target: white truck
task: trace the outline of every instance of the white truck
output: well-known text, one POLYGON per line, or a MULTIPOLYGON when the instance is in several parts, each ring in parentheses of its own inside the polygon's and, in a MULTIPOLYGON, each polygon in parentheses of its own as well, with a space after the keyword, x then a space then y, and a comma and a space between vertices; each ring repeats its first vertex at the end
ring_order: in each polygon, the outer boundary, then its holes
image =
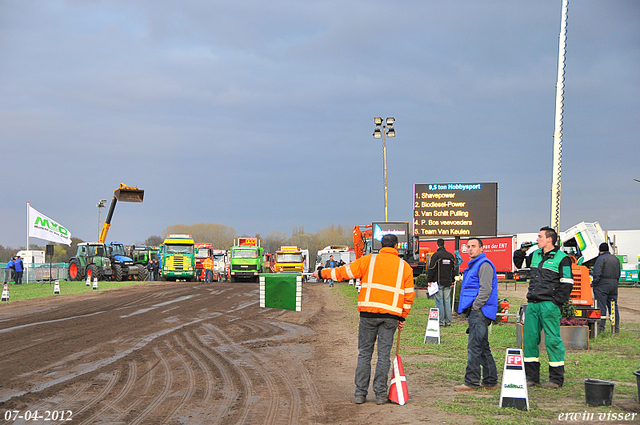
POLYGON ((352 262, 356 260, 356 256, 355 251, 347 246, 337 245, 332 245, 324 248, 318 251, 317 254, 315 269, 316 270, 322 265, 323 268, 331 255, 334 259, 338 263, 341 259, 347 264, 352 262))

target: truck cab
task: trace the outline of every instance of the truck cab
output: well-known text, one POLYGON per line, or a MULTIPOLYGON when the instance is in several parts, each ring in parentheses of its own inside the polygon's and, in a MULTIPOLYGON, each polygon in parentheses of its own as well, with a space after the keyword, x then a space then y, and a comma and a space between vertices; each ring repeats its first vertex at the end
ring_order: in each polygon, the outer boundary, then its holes
POLYGON ((195 243, 191 235, 181 234, 169 234, 165 239, 162 248, 162 266, 160 270, 160 276, 162 280, 176 280, 184 279, 191 282, 196 279, 195 243))
POLYGON ((304 269, 303 262, 303 252, 296 246, 283 246, 275 253, 275 272, 280 273, 303 273, 304 269))
POLYGON ((242 280, 257 282, 259 278, 259 274, 262 268, 263 252, 263 248, 259 246, 259 241, 255 238, 239 238, 231 249, 230 256, 230 280, 232 283, 242 280))
POLYGON ((196 263, 196 274, 197 280, 203 281, 206 279, 206 275, 204 267, 204 262, 206 258, 211 258, 213 261, 213 245, 210 243, 195 243, 196 251, 195 255, 196 263))

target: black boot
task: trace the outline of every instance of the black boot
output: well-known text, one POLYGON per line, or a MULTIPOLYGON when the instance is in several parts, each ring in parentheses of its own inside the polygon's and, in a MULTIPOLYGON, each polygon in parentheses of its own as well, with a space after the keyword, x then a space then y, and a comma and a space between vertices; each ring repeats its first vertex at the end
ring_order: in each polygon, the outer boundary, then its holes
POLYGON ((534 386, 539 384, 540 378, 540 362, 525 362, 525 370, 527 381, 528 386, 534 386))
POLYGON ((562 387, 564 382, 564 366, 559 366, 555 367, 549 366, 549 382, 558 385, 558 387, 562 387))

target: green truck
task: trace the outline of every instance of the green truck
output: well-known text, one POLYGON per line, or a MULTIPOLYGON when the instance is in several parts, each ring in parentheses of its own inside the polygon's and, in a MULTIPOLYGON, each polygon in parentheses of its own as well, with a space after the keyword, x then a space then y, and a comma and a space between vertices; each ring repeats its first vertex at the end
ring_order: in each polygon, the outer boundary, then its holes
POLYGON ((259 275, 262 270, 263 254, 263 248, 259 246, 259 241, 255 238, 239 238, 237 242, 234 240, 234 245, 231 249, 230 258, 230 281, 233 283, 241 281, 259 282, 259 275))
POLYGON ((196 255, 195 241, 191 235, 181 234, 168 234, 161 248, 161 261, 160 276, 161 280, 171 280, 175 281, 183 279, 190 282, 196 280, 196 264, 195 253, 196 255))

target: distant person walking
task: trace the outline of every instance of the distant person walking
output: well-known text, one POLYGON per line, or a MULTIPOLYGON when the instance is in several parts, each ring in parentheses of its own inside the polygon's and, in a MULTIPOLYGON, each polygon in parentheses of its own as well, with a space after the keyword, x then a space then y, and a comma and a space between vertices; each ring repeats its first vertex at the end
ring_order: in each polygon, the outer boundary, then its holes
POLYGON ((488 327, 496 317, 498 306, 498 281, 495 267, 483 252, 483 242, 477 238, 471 238, 467 243, 467 248, 470 258, 467 269, 464 273, 461 288, 458 312, 467 314, 469 327, 468 350, 468 360, 463 384, 453 388, 456 392, 470 391, 480 388, 491 390, 498 390, 498 376, 495 361, 492 355, 488 339, 488 327))
MULTIPOLYGON (((338 265, 338 263, 334 260, 333 255, 330 255, 329 259, 325 264, 325 268, 332 269, 336 268, 338 265)), ((329 287, 333 287, 334 286, 334 282, 331 277, 328 279, 329 287)))
POLYGON ((451 326, 452 319, 451 308, 451 290, 454 279, 457 274, 455 256, 444 249, 444 239, 437 239, 437 251, 432 255, 428 271, 428 282, 437 282, 439 289, 435 296, 435 302, 436 306, 439 310, 439 316, 440 326, 451 326))
POLYGON ((205 270, 205 283, 210 283, 212 279, 214 264, 213 260, 209 257, 207 257, 203 262, 203 267, 205 270))
MULTIPOLYGON (((609 246, 605 241, 599 245, 599 255, 594 263, 592 286, 595 299, 596 298, 598 306, 601 312, 601 316, 605 317, 608 313, 611 317, 611 301, 615 302, 615 320, 614 333, 619 333, 620 317, 617 300, 618 298, 618 287, 621 270, 619 258, 609 253, 609 246)), ((599 326, 599 332, 605 331, 606 319, 601 319, 599 326)))
POLYGON ((23 262, 20 256, 16 255, 14 262, 15 272, 15 284, 18 285, 22 284, 22 280, 24 267, 23 262))
POLYGON ((157 260, 153 260, 153 264, 152 266, 154 281, 160 280, 159 279, 159 273, 160 271, 159 260, 155 259, 157 260))

